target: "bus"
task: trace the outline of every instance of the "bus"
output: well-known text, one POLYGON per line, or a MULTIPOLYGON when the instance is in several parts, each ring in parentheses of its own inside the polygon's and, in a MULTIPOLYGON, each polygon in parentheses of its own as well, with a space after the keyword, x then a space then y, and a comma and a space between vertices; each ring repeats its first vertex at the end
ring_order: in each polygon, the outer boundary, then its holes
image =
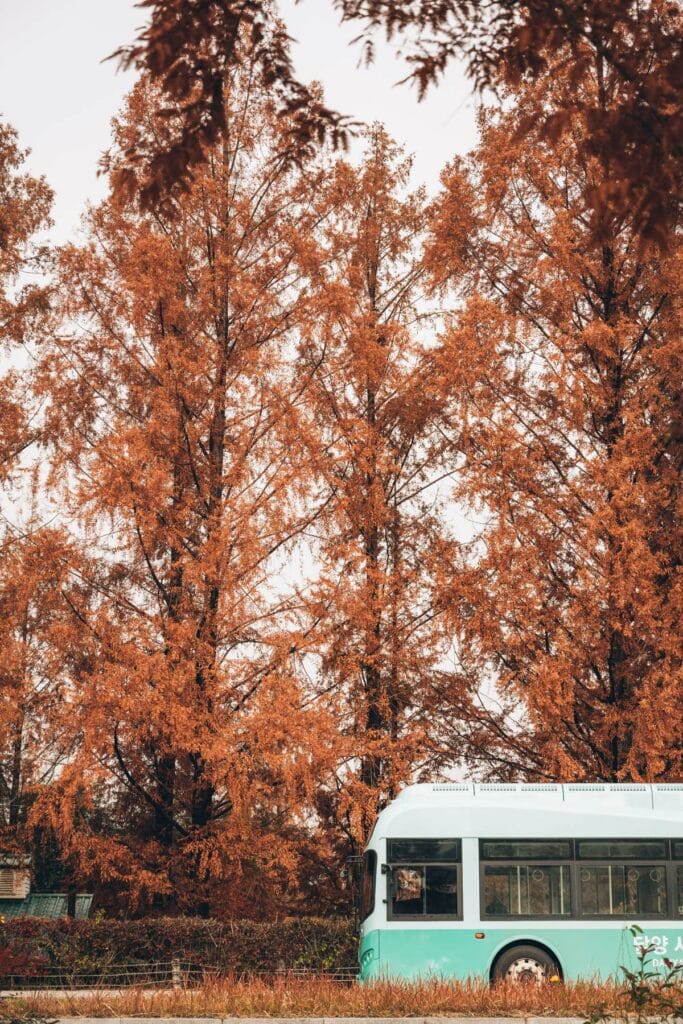
POLYGON ((361 980, 449 978, 523 981, 594 979, 618 976, 620 966, 633 967, 640 947, 648 948, 652 968, 683 962, 683 784, 498 784, 456 783, 408 785, 378 816, 362 859, 359 893, 360 941, 358 954, 361 980))

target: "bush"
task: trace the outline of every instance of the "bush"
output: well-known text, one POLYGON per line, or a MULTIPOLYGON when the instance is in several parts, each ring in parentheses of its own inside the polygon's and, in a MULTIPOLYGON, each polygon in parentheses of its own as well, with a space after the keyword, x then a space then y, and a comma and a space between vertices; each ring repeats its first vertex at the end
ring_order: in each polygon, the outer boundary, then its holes
MULTIPOLYGON (((268 923, 245 921, 226 922, 191 918, 162 918, 122 921, 113 919, 87 920, 22 918, 0 923, 0 965, 3 952, 9 964, 19 955, 42 965, 46 975, 68 981, 112 978, 124 974, 123 968, 138 969, 142 977, 144 965, 163 964, 161 972, 170 971, 171 960, 180 960, 184 971, 199 972, 207 969, 222 973, 257 974, 304 970, 338 972, 355 967, 357 939, 349 922, 336 920, 308 919, 268 923)), ((17 975, 19 971, 5 970, 4 975, 17 975)))

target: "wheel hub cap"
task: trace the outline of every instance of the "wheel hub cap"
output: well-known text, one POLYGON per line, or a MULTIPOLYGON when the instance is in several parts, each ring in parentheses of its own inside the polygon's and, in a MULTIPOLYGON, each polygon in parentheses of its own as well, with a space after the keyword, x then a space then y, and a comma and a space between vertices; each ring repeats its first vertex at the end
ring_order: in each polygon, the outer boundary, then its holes
POLYGON ((506 978, 516 983, 539 983, 546 979, 546 972, 543 964, 535 959, 527 957, 522 957, 512 962, 506 972, 506 978))

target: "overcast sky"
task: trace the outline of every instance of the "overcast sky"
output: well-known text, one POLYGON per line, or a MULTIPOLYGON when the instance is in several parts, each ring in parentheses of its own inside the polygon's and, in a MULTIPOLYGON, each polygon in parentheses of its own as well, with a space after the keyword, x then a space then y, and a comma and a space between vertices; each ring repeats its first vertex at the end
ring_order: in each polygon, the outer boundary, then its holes
MULTIPOLYGON (((97 178, 97 161, 109 142, 109 124, 132 83, 132 75, 118 72, 114 62, 101 61, 120 45, 130 42, 146 15, 129 0, 0 0, 0 115, 18 130, 22 147, 31 147, 30 170, 44 174, 55 191, 55 239, 64 240, 76 227, 86 199, 96 199, 103 194, 104 182, 97 178)), ((359 49, 349 44, 359 27, 340 27, 331 0, 282 0, 280 7, 296 42, 293 55, 300 77, 322 81, 329 104, 359 120, 383 122, 394 137, 415 155, 414 180, 435 188, 441 167, 457 152, 466 152, 475 140, 475 107, 469 84, 457 68, 452 69, 444 82, 419 105, 413 87, 395 84, 406 72, 391 47, 379 45, 377 62, 369 69, 358 67, 359 49)))

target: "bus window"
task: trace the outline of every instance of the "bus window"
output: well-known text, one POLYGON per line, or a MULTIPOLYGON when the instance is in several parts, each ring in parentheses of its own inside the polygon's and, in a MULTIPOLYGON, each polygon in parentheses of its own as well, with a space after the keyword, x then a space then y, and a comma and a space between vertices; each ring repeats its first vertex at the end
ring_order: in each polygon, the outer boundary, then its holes
POLYGON ((572 840, 482 840, 480 846, 480 855, 482 860, 572 860, 572 840))
POLYGON ((364 853, 362 868, 361 888, 360 893, 360 920, 363 921, 371 914, 374 908, 375 898, 375 883, 377 860, 377 856, 375 850, 369 850, 364 853))
POLYGON ((485 864, 483 868, 482 917, 505 917, 510 916, 527 917, 566 916, 571 915, 570 865, 558 864, 485 864))
POLYGON ((667 910, 666 885, 666 870, 663 864, 644 865, 631 863, 623 864, 615 862, 609 864, 581 865, 579 869, 580 914, 584 916, 664 916, 667 910))
POLYGON ((390 918, 417 917, 435 917, 458 919, 460 915, 459 884, 459 866, 461 854, 460 840, 440 839, 389 839, 387 845, 387 855, 391 870, 390 908, 390 918))
POLYGON ((457 899, 457 871, 456 867, 427 866, 425 870, 426 879, 425 883, 426 915, 443 915, 456 916, 458 912, 457 899))
POLYGON ((572 840, 531 840, 516 839, 512 840, 480 840, 481 880, 481 917, 562 917, 571 915, 571 874, 572 840))
POLYGON ((392 913, 398 915, 421 915, 425 914, 424 900, 425 880, 424 876, 425 872, 424 867, 399 867, 394 869, 393 876, 392 913))
POLYGON ((676 909, 678 916, 683 916, 683 864, 678 864, 676 867, 676 881, 675 885, 676 895, 676 909))
POLYGON ((394 864, 400 863, 417 864, 428 862, 459 862, 461 857, 460 850, 460 840, 428 839, 388 839, 387 844, 387 855, 389 863, 394 864))
POLYGON ((458 917, 458 874, 456 865, 445 866, 424 865, 422 866, 399 866, 393 868, 392 877, 393 881, 391 906, 392 916, 441 916, 458 917))
POLYGON ((578 840, 577 845, 577 859, 602 860, 619 860, 634 859, 643 861, 654 860, 664 860, 667 856, 667 841, 655 840, 578 840))

